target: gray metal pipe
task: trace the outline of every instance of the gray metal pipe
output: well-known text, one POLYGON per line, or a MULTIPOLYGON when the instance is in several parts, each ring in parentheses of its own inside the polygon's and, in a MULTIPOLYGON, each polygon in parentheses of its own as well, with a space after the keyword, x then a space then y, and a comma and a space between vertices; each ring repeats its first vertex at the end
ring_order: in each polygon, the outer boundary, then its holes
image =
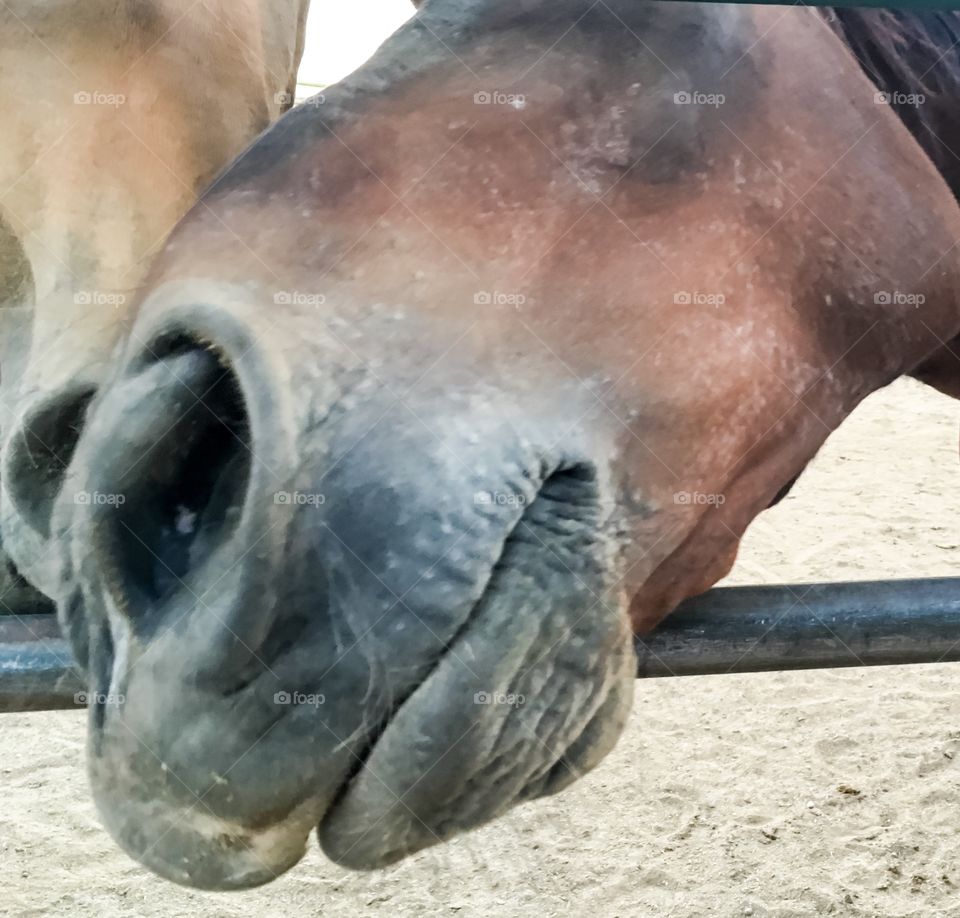
POLYGON ((635 641, 639 678, 960 661, 960 578, 717 588, 682 604, 657 630, 635 641))
MULTIPOLYGON (((663 625, 644 638, 637 638, 638 678, 960 661, 960 578, 718 588, 684 603, 663 625)), ((52 615, 30 615, 18 617, 0 617, 0 712, 51 710, 83 707, 85 686, 52 615)))
POLYGON ((32 615, 0 617, 0 713, 69 709, 73 708, 82 709, 85 701, 83 678, 76 668, 68 642, 62 638, 55 614, 32 615))

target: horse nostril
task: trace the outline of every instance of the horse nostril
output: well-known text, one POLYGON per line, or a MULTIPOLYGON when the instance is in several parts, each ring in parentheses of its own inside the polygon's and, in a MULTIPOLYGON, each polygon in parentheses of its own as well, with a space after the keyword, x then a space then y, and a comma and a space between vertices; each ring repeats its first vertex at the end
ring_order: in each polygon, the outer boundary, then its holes
POLYGON ((185 584, 232 532, 243 508, 250 471, 250 423, 237 375, 219 354, 190 339, 177 338, 154 348, 149 359, 133 364, 134 374, 122 384, 121 398, 105 429, 90 430, 102 456, 83 496, 94 519, 92 551, 115 580, 109 586, 128 609, 131 599, 148 609, 185 584))
POLYGON ((50 515, 83 428, 87 408, 97 389, 91 386, 78 386, 59 393, 31 411, 7 442, 3 476, 6 487, 19 513, 29 526, 46 538, 50 536, 50 515))

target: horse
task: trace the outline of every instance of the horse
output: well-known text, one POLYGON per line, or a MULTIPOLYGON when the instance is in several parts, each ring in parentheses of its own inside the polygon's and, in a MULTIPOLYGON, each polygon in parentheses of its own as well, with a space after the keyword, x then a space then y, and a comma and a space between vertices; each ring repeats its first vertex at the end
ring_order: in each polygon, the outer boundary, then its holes
MULTIPOLYGON (((960 230, 956 168, 943 131, 956 129, 958 17, 624 0, 429 0, 360 70, 286 115, 225 171, 179 224, 148 272, 129 333, 79 424, 71 461, 42 517, 59 569, 45 586, 89 681, 89 768, 94 797, 107 830, 138 861, 175 882, 218 890, 267 883, 299 861, 313 828, 327 857, 353 869, 377 869, 566 786, 601 761, 620 735, 634 690, 632 638, 726 575, 747 525, 779 497, 862 398, 908 373, 956 393, 960 230)), ((15 472, 9 487, 30 494, 15 472)))
POLYGON ((308 0, 265 0, 255 3, 187 3, 180 0, 124 0, 120 3, 14 0, 0 5, 0 113, 6 132, 0 162, 0 430, 30 430, 30 436, 7 444, 9 463, 26 466, 35 488, 28 496, 3 494, 7 548, 16 556, 17 567, 0 552, 0 611, 22 613, 42 608, 44 599, 26 585, 51 559, 32 536, 38 508, 53 495, 47 483, 58 478, 69 459, 71 433, 109 365, 110 356, 151 259, 170 230, 220 171, 292 103, 305 33, 308 0), (21 510, 30 522, 19 526, 21 510))

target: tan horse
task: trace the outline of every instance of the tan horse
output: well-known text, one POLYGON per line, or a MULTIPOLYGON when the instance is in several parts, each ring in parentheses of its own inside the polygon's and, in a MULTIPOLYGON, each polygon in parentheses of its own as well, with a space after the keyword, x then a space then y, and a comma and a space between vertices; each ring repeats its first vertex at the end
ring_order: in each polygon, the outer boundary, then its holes
MULTIPOLYGON (((741 536, 864 396, 940 353, 924 372, 948 388, 947 343, 960 333, 960 211, 943 177, 849 48, 818 14, 807 9, 585 0, 432 0, 363 68, 315 104, 290 113, 235 164, 184 220, 157 261, 115 373, 92 407, 50 523, 64 565, 57 592, 63 622, 90 677, 91 781, 104 821, 123 847, 153 869, 180 882, 225 889, 267 881, 297 861, 312 825, 330 857, 351 867, 378 867, 497 816, 516 803, 559 790, 602 759, 623 726, 633 689, 632 637, 729 571, 741 536)), ((893 39, 930 34, 908 16, 893 39)))
MULTIPOLYGON (((18 471, 21 464, 37 487, 28 495, 2 496, 7 542, 24 571, 38 582, 51 559, 33 533, 38 511, 53 495, 47 483, 58 479, 67 464, 85 404, 102 378, 131 303, 152 258, 175 223, 217 173, 290 104, 303 45, 308 0, 123 0, 106 4, 99 0, 8 0, 0 5, 0 119, 4 133, 0 151, 0 364, 2 370, 0 430, 30 430, 29 437, 15 440, 7 458, 18 471)), ((3 589, 0 601, 20 607, 3 589)))

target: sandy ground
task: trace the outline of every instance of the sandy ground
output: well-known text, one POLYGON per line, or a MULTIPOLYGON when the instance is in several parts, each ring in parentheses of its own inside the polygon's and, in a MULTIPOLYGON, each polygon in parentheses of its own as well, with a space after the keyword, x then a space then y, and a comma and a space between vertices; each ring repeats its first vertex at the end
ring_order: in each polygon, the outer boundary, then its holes
MULTIPOLYGON (((82 717, 73 713, 5 717, 0 723, 4 795, 0 815, 0 914, 95 916, 407 916, 690 916, 960 916, 960 665, 654 681, 638 684, 633 718, 616 751, 579 785, 557 798, 528 805, 492 826, 377 875, 356 875, 333 867, 313 851, 299 867, 269 888, 228 896, 197 893, 162 883, 126 859, 100 830, 84 784, 82 717)), ((756 522, 746 539, 733 582, 765 582, 957 574, 960 557, 960 467, 957 450, 960 405, 905 381, 871 398, 826 447, 788 500, 756 522)))

